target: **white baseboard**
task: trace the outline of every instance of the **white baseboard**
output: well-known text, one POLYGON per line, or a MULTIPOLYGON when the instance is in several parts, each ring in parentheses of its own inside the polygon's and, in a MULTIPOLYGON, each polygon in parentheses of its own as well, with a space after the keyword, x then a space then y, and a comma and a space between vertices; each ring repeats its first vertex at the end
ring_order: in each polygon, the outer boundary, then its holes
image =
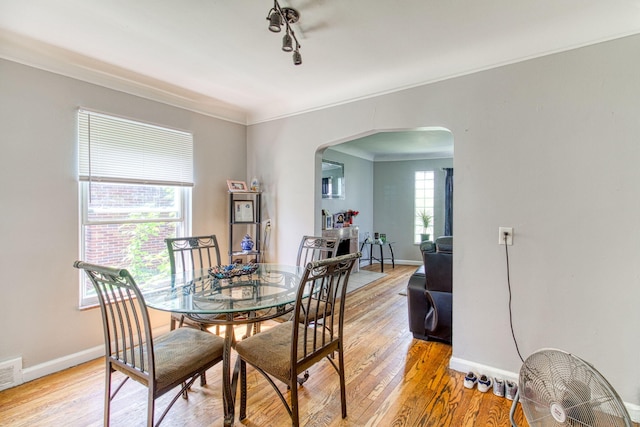
POLYGON ((462 373, 474 372, 478 375, 484 374, 490 377, 495 377, 513 381, 518 381, 518 373, 507 371, 490 366, 466 360, 454 357, 450 358, 449 368, 462 373))
POLYGON ((408 260, 395 260, 395 263, 401 265, 411 265, 420 266, 424 263, 422 261, 408 260))
MULTIPOLYGON (((464 373, 473 372, 477 375, 485 374, 490 377, 496 377, 517 382, 518 380, 519 374, 499 369, 491 366, 478 363, 454 357, 451 357, 449 364, 449 368, 456 371, 464 373)), ((635 422, 640 422, 640 405, 623 402, 631 418, 635 422)))
POLYGON ((640 405, 633 404, 625 402, 624 403, 626 408, 630 415, 632 420, 637 423, 640 423, 640 405))
MULTIPOLYGON (((105 352, 104 344, 75 353, 71 354, 30 367, 22 370, 22 383, 27 382, 75 366, 104 356, 105 352)), ((153 329, 153 335, 158 336, 167 332, 170 328, 166 325, 153 329)))
POLYGON ((104 356, 105 352, 104 345, 98 346, 65 356, 23 369, 23 381, 26 382, 72 367, 89 361, 104 356))

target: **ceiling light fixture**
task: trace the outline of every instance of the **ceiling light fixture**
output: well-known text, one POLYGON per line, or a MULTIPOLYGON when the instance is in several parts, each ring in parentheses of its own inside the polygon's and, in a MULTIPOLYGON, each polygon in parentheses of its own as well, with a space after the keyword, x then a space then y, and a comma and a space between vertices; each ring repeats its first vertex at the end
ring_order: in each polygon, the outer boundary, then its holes
POLYGON ((299 50, 301 46, 298 41, 293 30, 290 25, 297 22, 300 17, 299 11, 288 7, 281 8, 277 0, 274 0, 274 7, 270 10, 266 19, 269 21, 269 30, 273 32, 281 32, 283 24, 286 28, 286 32, 282 40, 282 50, 286 52, 293 52, 293 61, 296 66, 302 64, 302 58, 299 50), (295 40, 295 51, 293 46, 295 40))

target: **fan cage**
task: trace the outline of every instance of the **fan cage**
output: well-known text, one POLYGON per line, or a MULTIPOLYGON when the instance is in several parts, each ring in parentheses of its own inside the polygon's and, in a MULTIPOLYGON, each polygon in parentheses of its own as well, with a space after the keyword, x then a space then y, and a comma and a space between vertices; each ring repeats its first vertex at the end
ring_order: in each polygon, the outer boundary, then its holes
POLYGON ((525 417, 531 427, 576 426, 619 426, 632 427, 630 416, 618 394, 603 376, 592 366, 576 356, 560 350, 546 349, 537 352, 528 357, 520 370, 519 383, 519 397, 525 417))

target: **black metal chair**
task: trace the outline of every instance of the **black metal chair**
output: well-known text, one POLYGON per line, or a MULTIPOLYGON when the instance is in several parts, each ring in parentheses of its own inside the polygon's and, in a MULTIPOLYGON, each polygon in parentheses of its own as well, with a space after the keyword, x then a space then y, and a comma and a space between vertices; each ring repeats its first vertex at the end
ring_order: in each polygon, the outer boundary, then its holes
POLYGON ((129 272, 125 269, 112 268, 76 261, 74 267, 84 270, 96 291, 102 314, 106 355, 106 378, 104 402, 104 425, 109 426, 111 401, 130 377, 148 388, 147 426, 154 426, 155 399, 182 384, 177 393, 168 405, 155 425, 159 425, 169 410, 181 394, 187 399, 187 391, 198 376, 223 359, 224 340, 218 336, 192 328, 180 328, 158 337, 152 337, 151 328, 147 307, 143 296, 129 272), (126 377, 111 394, 111 375, 116 370, 122 372, 126 377))
POLYGON ((246 419, 247 386, 246 381, 246 363, 250 364, 268 380, 291 416, 293 426, 299 426, 299 411, 297 381, 298 375, 326 357, 339 375, 342 415, 342 419, 347 417, 343 332, 346 290, 353 265, 361 255, 360 252, 308 263, 300 282, 292 319, 238 342, 236 348, 240 362, 241 401, 240 412, 240 419, 246 419), (273 379, 286 383, 290 391, 291 404, 289 405, 273 379), (319 298, 304 296, 309 295, 327 295, 326 304, 319 298), (331 356, 337 351, 337 364, 331 356))

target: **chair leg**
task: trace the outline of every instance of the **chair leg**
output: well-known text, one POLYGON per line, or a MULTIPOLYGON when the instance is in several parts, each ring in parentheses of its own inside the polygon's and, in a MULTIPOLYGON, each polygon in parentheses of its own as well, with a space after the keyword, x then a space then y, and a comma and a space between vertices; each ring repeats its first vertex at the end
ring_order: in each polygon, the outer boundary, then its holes
POLYGON ((148 396, 148 405, 147 422, 147 426, 150 427, 154 427, 154 420, 155 400, 153 395, 153 391, 149 387, 148 396))
POLYGON ((240 407, 239 420, 244 420, 246 417, 246 405, 247 397, 246 374, 246 362, 240 358, 240 388, 241 400, 240 407))
POLYGON ((303 385, 308 379, 310 375, 308 370, 306 370, 303 375, 297 378, 297 381, 299 385, 303 385))
POLYGON ((200 375, 200 384, 201 386, 205 386, 207 384, 206 375, 206 371, 200 375))
POLYGON ((342 417, 343 419, 347 417, 346 389, 345 374, 345 369, 343 352, 341 347, 338 351, 339 372, 340 384, 341 405, 342 409, 342 417))
POLYGON ((107 362, 106 377, 105 389, 104 406, 104 427, 109 427, 110 423, 110 413, 111 391, 111 370, 107 362))
POLYGON ((297 389, 296 385, 297 379, 296 377, 292 382, 290 391, 291 395, 290 394, 291 400, 291 411, 292 427, 299 427, 299 417, 298 396, 297 389))

